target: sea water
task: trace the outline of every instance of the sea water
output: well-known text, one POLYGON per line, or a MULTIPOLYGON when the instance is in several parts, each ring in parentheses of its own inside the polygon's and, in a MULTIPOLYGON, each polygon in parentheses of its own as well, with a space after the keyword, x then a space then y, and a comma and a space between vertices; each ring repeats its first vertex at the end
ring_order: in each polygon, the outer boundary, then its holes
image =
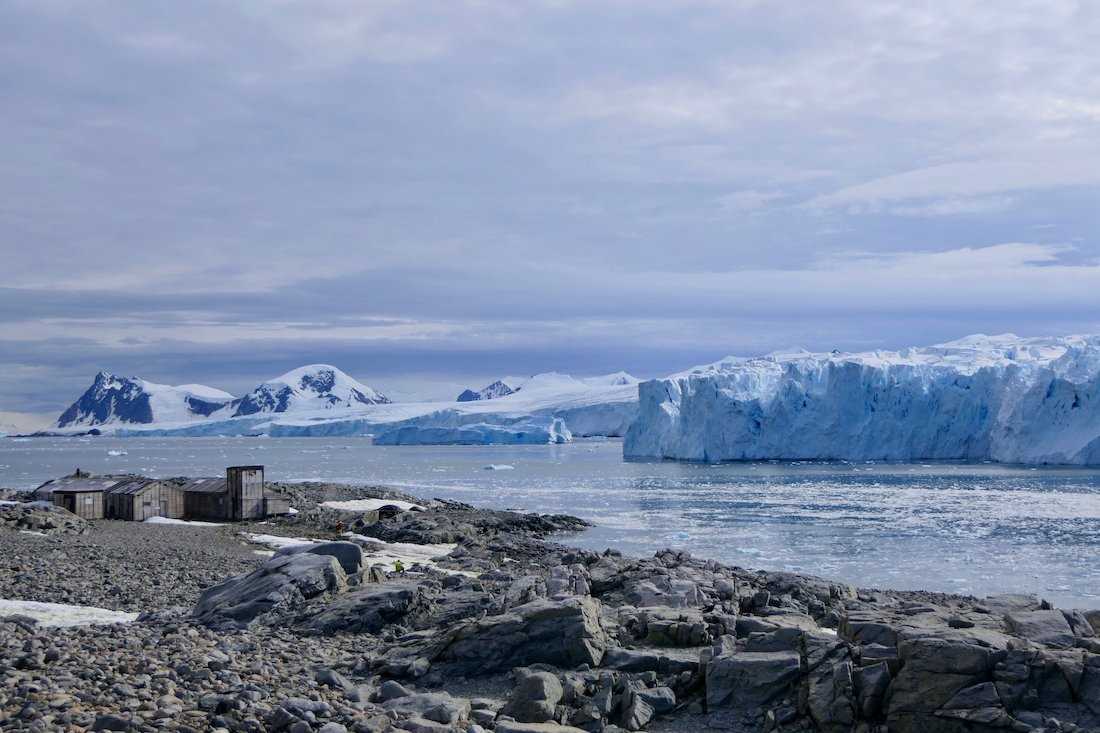
POLYGON ((982 595, 1000 592, 1033 592, 1061 606, 1100 607, 1100 471, 1075 468, 1037 468, 989 464, 767 463, 704 464, 624 462, 619 441, 586 441, 554 446, 374 446, 365 438, 189 438, 119 439, 101 437, 73 439, 0 439, 0 487, 29 488, 78 468, 95 473, 136 472, 156 477, 218 475, 230 464, 263 464, 268 480, 310 480, 393 486, 425 498, 439 497, 487 507, 578 515, 596 524, 592 530, 562 541, 589 549, 615 548, 638 556, 669 547, 748 568, 798 571, 868 587, 931 590, 982 595))

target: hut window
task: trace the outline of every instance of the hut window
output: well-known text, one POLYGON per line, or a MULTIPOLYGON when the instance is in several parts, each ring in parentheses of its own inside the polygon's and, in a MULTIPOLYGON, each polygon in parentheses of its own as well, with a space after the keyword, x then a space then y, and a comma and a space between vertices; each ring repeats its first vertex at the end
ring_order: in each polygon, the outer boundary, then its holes
POLYGON ((84 502, 86 505, 90 505, 94 503, 94 501, 93 497, 89 496, 88 496, 84 498, 84 502))

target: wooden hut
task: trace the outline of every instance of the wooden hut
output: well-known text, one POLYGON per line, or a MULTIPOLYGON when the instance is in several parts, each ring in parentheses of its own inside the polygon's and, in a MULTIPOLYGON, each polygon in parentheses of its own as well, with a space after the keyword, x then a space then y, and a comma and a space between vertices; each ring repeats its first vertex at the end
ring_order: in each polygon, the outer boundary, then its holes
MULTIPOLYGON (((58 479, 49 483, 49 495, 53 503, 85 519, 102 519, 105 515, 104 493, 119 482, 119 478, 93 478, 81 477, 58 479)), ((43 486, 39 491, 47 487, 43 486)))
POLYGON ((183 493, 178 487, 158 480, 145 478, 135 478, 130 480, 119 482, 105 492, 105 514, 107 518, 131 521, 142 521, 157 516, 172 518, 181 518, 184 513, 183 493))
POLYGON ((203 477, 190 480, 178 488, 183 496, 184 515, 187 519, 224 520, 229 518, 229 513, 225 478, 211 477, 203 477))
POLYGON ((264 518, 265 514, 264 489, 264 466, 234 466, 226 469, 226 481, 230 514, 228 518, 236 520, 264 518))

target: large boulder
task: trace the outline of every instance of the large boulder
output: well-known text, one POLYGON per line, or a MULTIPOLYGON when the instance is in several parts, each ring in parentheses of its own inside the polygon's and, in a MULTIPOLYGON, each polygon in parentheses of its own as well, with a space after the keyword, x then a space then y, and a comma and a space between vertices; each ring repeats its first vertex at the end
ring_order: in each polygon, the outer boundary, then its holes
POLYGON ((468 675, 484 675, 539 663, 569 668, 584 664, 598 667, 607 646, 607 637, 600 621, 600 602, 589 597, 572 597, 563 599, 541 599, 513 608, 509 612, 472 621, 456 629, 451 641, 439 656, 439 660, 458 664, 468 675))
POLYGON ((382 584, 367 584, 341 596, 298 623, 298 628, 306 633, 328 635, 338 633, 379 633, 386 625, 397 624, 408 627, 417 627, 427 619, 432 610, 432 604, 422 588, 411 582, 396 581, 382 584))
POLYGON ((747 710, 764 706, 790 692, 800 675, 801 660, 800 653, 793 651, 777 651, 773 652, 737 652, 716 657, 710 660, 706 669, 706 701, 709 710, 728 708, 747 710))
POLYGON ((454 726, 468 719, 471 710, 469 700, 462 698, 456 698, 445 692, 436 693, 414 693, 390 698, 381 703, 383 708, 399 715, 419 718, 449 726, 454 726))
POLYGON ((347 586, 346 575, 336 558, 328 555, 298 554, 272 558, 257 570, 247 574, 233 577, 204 591, 192 613, 200 622, 212 625, 224 624, 245 626, 265 614, 290 611, 301 605, 307 600, 328 592, 343 592, 347 586))
POLYGON ((1005 614, 1005 621, 1011 633, 1037 643, 1054 648, 1072 648, 1076 642, 1073 631, 1062 610, 1039 610, 1012 612, 1005 614))
POLYGON ((935 713, 964 690, 989 678, 995 662, 994 650, 973 644, 932 637, 903 640, 898 647, 901 669, 888 688, 885 711, 891 730, 916 733, 928 730, 939 723, 935 713))
POLYGON ((347 575, 354 575, 362 569, 363 563, 363 555, 361 547, 353 542, 341 541, 334 541, 309 544, 290 545, 279 548, 275 553, 275 557, 305 553, 331 556, 336 558, 347 575))
POLYGON ((548 672, 526 669, 515 669, 516 683, 506 705, 499 714, 507 716, 521 722, 539 723, 553 721, 555 714, 555 709, 563 696, 563 688, 557 676, 548 672))

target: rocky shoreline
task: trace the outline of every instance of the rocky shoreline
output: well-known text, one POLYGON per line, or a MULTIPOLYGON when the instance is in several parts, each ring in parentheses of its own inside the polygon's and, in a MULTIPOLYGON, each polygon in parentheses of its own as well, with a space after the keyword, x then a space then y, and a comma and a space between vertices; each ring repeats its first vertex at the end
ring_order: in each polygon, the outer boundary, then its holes
POLYGON ((295 483, 268 487, 283 494, 300 513, 271 521, 214 526, 85 522, 57 509, 0 504, 0 599, 83 605, 142 614, 130 625, 55 627, 0 610, 0 730, 108 730, 474 733, 574 733, 578 731, 900 731, 908 733, 982 731, 1100 731, 1100 613, 1058 609, 1032 596, 971 597, 861 589, 808 576, 730 567, 669 550, 644 559, 579 550, 553 542, 553 534, 584 529, 577 518, 492 511, 375 488, 295 483), (419 503, 425 510, 377 514, 333 510, 320 503, 363 497, 419 503), (405 558, 406 573, 395 573, 392 558, 405 558))

